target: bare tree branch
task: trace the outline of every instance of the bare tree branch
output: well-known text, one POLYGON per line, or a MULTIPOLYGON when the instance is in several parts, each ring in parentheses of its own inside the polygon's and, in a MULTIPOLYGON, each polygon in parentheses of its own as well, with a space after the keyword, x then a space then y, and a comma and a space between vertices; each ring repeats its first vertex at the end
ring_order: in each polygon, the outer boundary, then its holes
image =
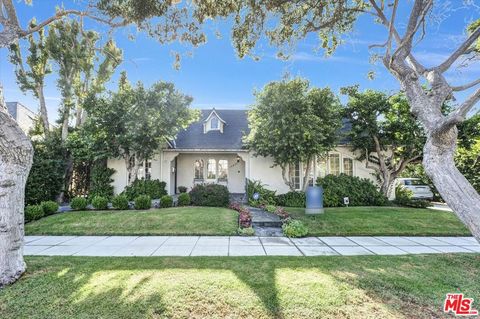
POLYGON ((480 79, 478 79, 476 80, 471 82, 464 85, 458 86, 453 86, 451 87, 453 91, 461 91, 466 90, 475 86, 479 84, 480 84, 480 79))
POLYGON ((442 73, 448 70, 452 65, 459 57, 467 52, 467 51, 471 46, 480 36, 480 28, 477 28, 458 48, 455 52, 454 52, 442 63, 438 66, 435 68, 442 72, 442 73))
POLYGON ((464 121, 468 113, 476 104, 480 99, 480 87, 466 100, 460 105, 460 107, 450 113, 444 120, 436 131, 439 132, 445 131, 455 125, 464 121))

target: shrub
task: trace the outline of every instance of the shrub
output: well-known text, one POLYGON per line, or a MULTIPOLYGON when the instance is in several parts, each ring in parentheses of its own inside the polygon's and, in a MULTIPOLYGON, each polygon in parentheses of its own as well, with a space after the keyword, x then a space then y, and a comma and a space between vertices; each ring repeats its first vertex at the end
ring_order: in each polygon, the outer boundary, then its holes
POLYGON ((387 204, 387 199, 383 194, 378 191, 376 186, 371 181, 366 178, 362 179, 358 177, 350 176, 343 174, 338 175, 340 176, 328 175, 322 178, 318 178, 316 184, 323 187, 324 193, 324 207, 332 207, 345 206, 343 202, 343 197, 349 197, 349 206, 383 206, 387 204))
POLYGON ((284 234, 288 237, 303 237, 307 235, 308 233, 308 229, 301 221, 297 220, 289 220, 288 222, 284 223, 282 227, 284 234))
POLYGON ((72 199, 70 205, 73 210, 85 210, 88 204, 86 199, 82 197, 76 197, 72 199))
POLYGON ((305 192, 298 192, 292 191, 287 193, 276 196, 276 200, 278 205, 280 206, 289 207, 305 207, 306 203, 306 197, 305 192))
POLYGON ((166 183, 158 180, 152 180, 136 179, 130 186, 125 187, 124 194, 127 196, 128 200, 133 200, 141 195, 148 195, 152 199, 159 199, 163 196, 168 194, 166 190, 165 191, 166 183))
POLYGON ((109 199, 113 197, 114 193, 114 188, 112 184, 113 181, 112 176, 115 172, 115 170, 111 168, 106 167, 98 164, 93 167, 91 174, 91 180, 89 193, 89 197, 93 198, 97 196, 101 196, 109 199))
POLYGON ((187 191, 187 187, 183 186, 178 186, 178 189, 180 193, 186 193, 187 191))
POLYGON ((167 208, 172 207, 173 203, 173 199, 172 196, 166 195, 165 195, 161 197, 160 202, 160 207, 163 208, 167 208))
POLYGON ((39 205, 41 205, 45 215, 46 216, 54 214, 58 211, 59 207, 59 205, 54 201, 44 201, 39 205))
POLYGON ((190 200, 190 195, 187 193, 180 193, 178 197, 178 206, 185 206, 190 205, 191 199, 190 200))
POLYGON ((92 200, 92 205, 95 209, 100 210, 104 210, 108 209, 108 200, 106 197, 100 196, 94 196, 92 200))
POLYGON ((226 207, 228 206, 229 202, 229 193, 227 187, 222 185, 214 184, 209 184, 205 185, 197 185, 189 192, 192 204, 196 206, 226 207))
POLYGON ((286 220, 290 218, 290 216, 286 210, 283 207, 279 207, 275 210, 275 214, 279 216, 282 220, 286 220))
POLYGON ((276 205, 275 195, 275 191, 268 190, 265 186, 266 186, 259 181, 251 180, 247 179, 246 191, 249 205, 256 207, 258 207, 261 205, 276 205), (254 192, 259 194, 259 199, 254 201, 253 197, 254 192))
POLYGON ((276 206, 274 205, 266 205, 265 208, 266 211, 272 213, 274 213, 276 210, 276 206))
POLYGON ((29 205, 25 207, 24 218, 25 218, 25 222, 29 222, 32 221, 37 220, 45 216, 45 214, 42 206, 40 205, 29 205))
POLYGON ((253 227, 241 228, 242 227, 238 228, 238 234, 242 236, 254 236, 255 234, 255 229, 254 231, 253 227))
POLYGON ((112 203, 113 208, 120 210, 128 210, 129 208, 129 203, 128 198, 124 195, 118 195, 114 197, 113 196, 112 203))
POLYGON ((412 199, 413 193, 412 191, 406 188, 401 185, 398 185, 395 190, 395 198, 394 203, 400 206, 404 206, 418 208, 426 208, 432 206, 432 205, 429 201, 425 200, 418 200, 412 199))
POLYGON ((239 224, 240 228, 250 228, 252 225, 252 219, 250 211, 245 207, 241 205, 238 203, 233 203, 228 207, 239 212, 239 224))
POLYGON ((150 209, 151 207, 151 197, 148 195, 140 195, 135 198, 135 209, 150 209))

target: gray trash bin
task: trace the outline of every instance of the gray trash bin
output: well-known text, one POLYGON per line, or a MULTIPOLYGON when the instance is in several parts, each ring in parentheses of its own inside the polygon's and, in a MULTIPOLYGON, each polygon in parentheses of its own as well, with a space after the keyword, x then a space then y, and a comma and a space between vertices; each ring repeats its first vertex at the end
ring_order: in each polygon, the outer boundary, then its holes
POLYGON ((324 213, 323 202, 323 188, 319 186, 308 186, 306 192, 306 208, 305 213, 308 214, 320 214, 324 213))

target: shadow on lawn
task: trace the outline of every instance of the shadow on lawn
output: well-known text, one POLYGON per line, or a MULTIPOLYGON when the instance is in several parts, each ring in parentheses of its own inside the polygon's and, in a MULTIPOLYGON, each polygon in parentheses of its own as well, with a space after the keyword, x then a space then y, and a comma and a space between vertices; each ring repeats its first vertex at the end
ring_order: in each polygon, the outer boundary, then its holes
POLYGON ((55 314, 66 317, 103 317, 107 318, 168 317, 240 317, 244 316, 281 318, 294 316, 309 317, 331 316, 336 317, 429 317, 441 315, 441 306, 445 293, 454 291, 458 288, 470 297, 479 298, 480 288, 474 284, 480 273, 479 256, 443 255, 439 256, 418 256, 382 257, 378 256, 299 258, 265 257, 213 258, 204 257, 186 258, 133 258, 33 257, 27 258, 29 269, 21 281, 6 290, 8 297, 6 301, 0 293, 0 303, 5 302, 4 308, 0 307, 0 318, 3 310, 14 315, 16 308, 30 307, 32 317, 55 317, 55 314), (248 303, 259 299, 262 307, 255 307, 248 303), (438 269, 451 269, 464 271, 442 272, 438 269))

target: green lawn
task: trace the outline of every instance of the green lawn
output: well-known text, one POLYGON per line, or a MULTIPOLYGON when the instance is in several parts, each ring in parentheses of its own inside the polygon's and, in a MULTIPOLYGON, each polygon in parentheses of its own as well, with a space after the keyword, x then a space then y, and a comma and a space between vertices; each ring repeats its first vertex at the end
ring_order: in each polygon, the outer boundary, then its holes
POLYGON ((238 227, 238 215, 236 211, 224 208, 206 207, 177 207, 179 208, 154 209, 147 211, 92 211, 72 212, 56 214, 25 225, 25 234, 30 235, 235 235, 238 227))
POLYGON ((315 216, 305 215, 303 208, 286 208, 293 218, 303 221, 308 227, 310 236, 326 236, 339 235, 343 236, 362 235, 374 235, 378 236, 387 235, 394 235, 417 236, 428 235, 445 236, 470 235, 470 233, 454 214, 450 212, 436 210, 393 207, 341 207, 337 208, 326 208, 324 214, 315 216))
POLYGON ((480 296, 480 255, 447 255, 327 257, 256 257, 124 258, 82 257, 30 257, 26 259, 28 268, 27 273, 15 284, 0 291, 0 318, 224 318, 420 318, 443 317, 442 304, 447 292, 461 292, 470 298, 474 298, 477 309, 480 296))

